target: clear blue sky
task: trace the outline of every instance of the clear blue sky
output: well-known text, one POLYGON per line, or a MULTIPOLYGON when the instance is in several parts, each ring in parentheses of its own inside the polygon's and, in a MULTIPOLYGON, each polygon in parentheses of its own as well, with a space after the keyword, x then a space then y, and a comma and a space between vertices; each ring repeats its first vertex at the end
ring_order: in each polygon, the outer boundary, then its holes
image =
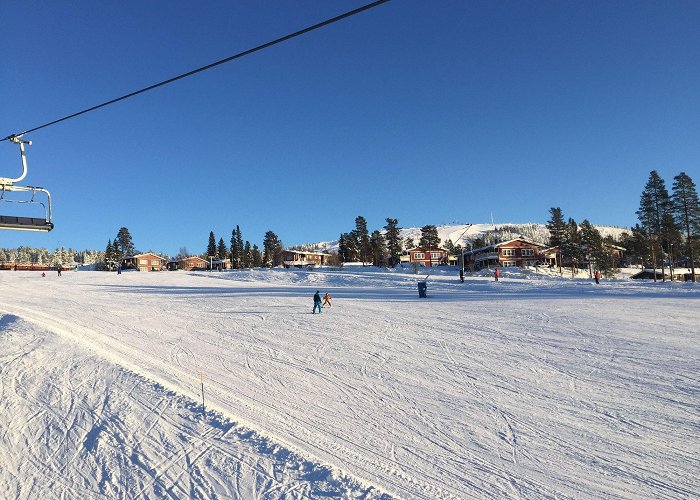
MULTIPOLYGON (((227 242, 236 223, 246 239, 261 246, 264 231, 274 230, 287 245, 331 239, 353 228, 356 215, 364 215, 371 230, 383 227, 385 217, 396 217, 403 227, 457 222, 512 222, 546 222, 550 206, 560 206, 566 216, 599 224, 634 225, 641 192, 651 170, 656 168, 670 189, 674 176, 683 170, 700 184, 700 2, 683 2, 395 1, 295 40, 29 135, 27 184, 48 187, 54 198, 55 230, 48 234, 0 231, 0 246, 103 248, 122 225, 129 228, 138 249, 176 253, 183 245, 191 252, 204 252, 210 230, 227 242)), ((55 2, 7 0, 0 21, 0 46, 4 47, 0 75, 0 137, 28 129, 214 61, 364 4, 356 0, 279 0, 267 2, 185 1, 55 2)), ((0 176, 14 176, 21 170, 17 145, 0 142, 0 176)), ((0 204, 2 213, 10 216, 14 206, 0 204)))

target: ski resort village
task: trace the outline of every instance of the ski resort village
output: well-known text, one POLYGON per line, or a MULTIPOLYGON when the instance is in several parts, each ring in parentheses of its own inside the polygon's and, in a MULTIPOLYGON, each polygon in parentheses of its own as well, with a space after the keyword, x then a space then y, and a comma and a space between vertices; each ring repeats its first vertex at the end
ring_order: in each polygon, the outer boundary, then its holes
POLYGON ((448 500, 479 499, 700 500, 700 200, 697 193, 700 159, 700 2, 522 2, 382 0, 212 2, 52 2, 5 0, 0 18, 3 47, 0 135, 0 500, 322 500, 448 500))

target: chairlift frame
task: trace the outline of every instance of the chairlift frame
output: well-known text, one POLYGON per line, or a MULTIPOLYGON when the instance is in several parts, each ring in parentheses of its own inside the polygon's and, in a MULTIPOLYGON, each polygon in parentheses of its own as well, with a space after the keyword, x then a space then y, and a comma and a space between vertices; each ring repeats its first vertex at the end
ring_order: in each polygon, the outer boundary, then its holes
POLYGON ((52 204, 50 192, 42 187, 32 186, 20 186, 15 183, 20 182, 26 177, 28 168, 26 158, 25 145, 31 145, 31 141, 22 141, 21 136, 12 136, 8 139, 14 143, 19 145, 23 170, 20 176, 16 178, 10 178, 0 177, 0 201, 19 203, 40 204, 44 209, 45 217, 25 217, 0 215, 0 229, 36 231, 51 231, 54 227, 52 220, 52 204), (28 200, 13 200, 5 198, 6 192, 31 192, 31 198, 28 200), (46 196, 47 203, 36 200, 37 193, 41 193, 46 196))

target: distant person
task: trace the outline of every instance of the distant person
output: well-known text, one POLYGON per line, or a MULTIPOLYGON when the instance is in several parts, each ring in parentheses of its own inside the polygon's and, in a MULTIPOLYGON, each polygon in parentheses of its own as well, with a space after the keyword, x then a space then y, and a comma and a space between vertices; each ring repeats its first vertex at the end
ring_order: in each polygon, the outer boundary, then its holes
POLYGON ((494 274, 495 281, 497 282, 499 281, 499 277, 501 273, 499 268, 496 268, 494 274))
POLYGON ((332 308, 332 298, 329 293, 326 293, 323 298, 323 302, 322 307, 324 307, 327 305, 332 308))
POLYGON ((45 272, 42 272, 42 277, 43 279, 46 275, 45 272))
POLYGON ((594 275, 594 277, 596 284, 598 284, 600 283, 601 275, 600 271, 598 270, 597 270, 594 275))
POLYGON ((121 265, 118 265, 117 268, 117 274, 121 274, 121 265))
POLYGON ((58 268, 57 266, 57 274, 60 278, 62 270, 61 266, 60 265, 58 268))
POLYGON ((318 309, 319 315, 322 311, 322 302, 320 294, 321 293, 317 290, 313 297, 314 301, 314 305, 313 307, 312 314, 315 314, 316 310, 317 307, 318 309))

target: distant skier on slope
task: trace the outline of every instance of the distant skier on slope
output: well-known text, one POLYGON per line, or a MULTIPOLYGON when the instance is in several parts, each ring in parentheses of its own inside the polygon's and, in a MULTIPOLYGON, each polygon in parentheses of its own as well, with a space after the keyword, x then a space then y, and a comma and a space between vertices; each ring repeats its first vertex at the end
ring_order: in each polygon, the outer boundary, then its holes
POLYGON ((499 268, 496 268, 494 274, 495 281, 497 282, 499 281, 499 277, 501 273, 499 268))
POLYGON ((323 298, 323 302, 322 307, 324 307, 327 305, 332 308, 332 298, 329 293, 326 293, 323 298))
POLYGON ((319 315, 322 311, 322 303, 320 293, 318 289, 314 295, 314 304, 312 312, 312 314, 315 314, 316 310, 317 307, 318 309, 319 315))
POLYGON ((601 275, 600 271, 598 270, 595 271, 594 277, 596 284, 598 284, 600 283, 601 275))

